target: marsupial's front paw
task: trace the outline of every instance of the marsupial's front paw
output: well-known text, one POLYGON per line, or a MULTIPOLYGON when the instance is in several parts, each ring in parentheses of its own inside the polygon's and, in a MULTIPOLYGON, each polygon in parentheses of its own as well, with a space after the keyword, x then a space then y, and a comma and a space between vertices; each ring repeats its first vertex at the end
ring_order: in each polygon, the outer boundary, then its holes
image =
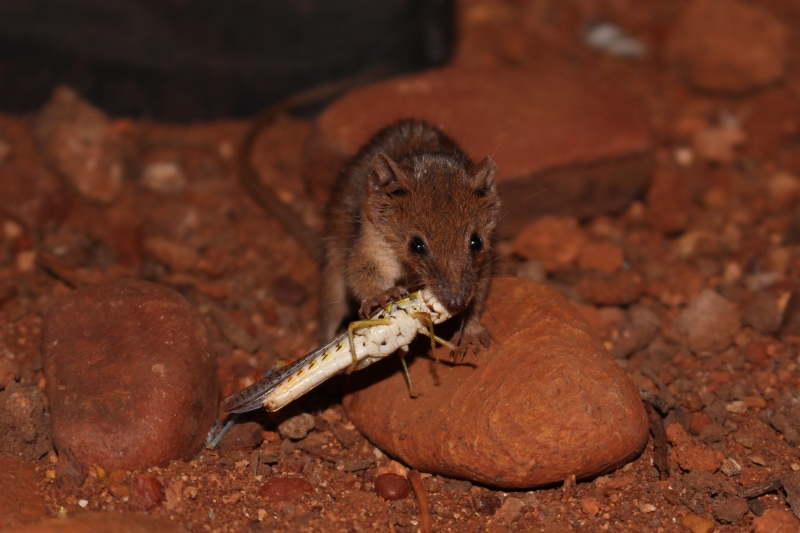
POLYGON ((371 298, 366 299, 362 304, 359 311, 360 317, 363 319, 368 319, 379 309, 385 309, 391 301, 395 301, 408 294, 407 288, 400 286, 395 286, 371 298))
POLYGON ((469 319, 463 327, 458 329, 451 339, 451 342, 458 347, 453 353, 454 358, 458 357, 462 361, 470 348, 477 355, 482 347, 487 348, 491 346, 492 339, 489 331, 485 328, 476 320, 469 319))

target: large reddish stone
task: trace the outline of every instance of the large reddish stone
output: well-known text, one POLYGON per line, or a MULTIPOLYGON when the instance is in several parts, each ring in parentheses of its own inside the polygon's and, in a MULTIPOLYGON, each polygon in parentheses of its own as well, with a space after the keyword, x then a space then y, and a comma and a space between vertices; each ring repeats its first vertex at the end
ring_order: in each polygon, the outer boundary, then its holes
POLYGON ((519 278, 498 278, 493 282, 485 322, 495 340, 491 349, 482 351, 475 364, 435 364, 426 358, 416 357, 409 368, 417 399, 411 399, 397 361, 386 361, 351 375, 348 389, 357 391, 346 396, 343 403, 353 423, 377 446, 415 468, 507 489, 531 488, 564 480, 574 475, 581 479, 609 471, 634 458, 647 442, 649 423, 636 387, 603 347, 579 312, 554 290, 519 278))
POLYGON ((78 462, 86 466, 97 465, 109 469, 139 469, 193 456, 200 449, 217 413, 218 391, 216 364, 202 317, 184 298, 171 289, 149 282, 128 279, 78 289, 50 309, 43 322, 44 369, 51 412, 54 444, 60 453, 70 451, 78 462))
POLYGON ((187 531, 181 525, 161 519, 141 514, 124 514, 108 512, 95 512, 82 514, 66 519, 52 519, 7 530, 3 533, 184 533, 187 531))
POLYGON ((506 214, 503 223, 506 232, 515 233, 524 222, 544 213, 568 214, 583 217, 621 208, 645 190, 649 180, 651 140, 646 117, 635 101, 618 87, 570 70, 527 71, 496 68, 457 68, 451 67, 393 79, 355 90, 335 102, 319 117, 316 131, 309 143, 310 166, 305 173, 313 180, 312 189, 324 198, 343 162, 355 153, 379 128, 401 118, 420 118, 440 127, 477 161, 490 154, 500 167, 496 179, 506 214))
POLYGON ((762 7, 738 0, 698 0, 688 4, 686 11, 676 25, 665 47, 665 57, 684 73, 690 83, 704 90, 731 92, 747 92, 775 82, 783 76, 788 54, 786 45, 788 33, 786 26, 768 11, 762 7))
POLYGON ((37 474, 35 466, 30 463, 4 457, 0 455, 0 507, 0 530, 40 520, 49 514, 45 504, 45 500, 40 490, 38 481, 43 478, 43 474, 37 474))

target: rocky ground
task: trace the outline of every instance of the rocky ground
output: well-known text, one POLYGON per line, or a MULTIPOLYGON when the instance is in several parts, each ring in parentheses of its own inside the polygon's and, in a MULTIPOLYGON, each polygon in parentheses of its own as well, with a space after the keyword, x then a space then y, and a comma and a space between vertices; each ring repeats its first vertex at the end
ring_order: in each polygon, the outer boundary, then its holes
POLYGON ((787 532, 800 530, 800 170, 800 8, 782 1, 695 0, 653 4, 619 1, 465 0, 460 8, 460 49, 447 69, 372 85, 336 101, 315 120, 281 117, 258 140, 254 162, 262 177, 315 228, 334 168, 372 131, 392 119, 413 114, 441 124, 477 159, 492 154, 501 169, 496 181, 507 210, 498 245, 498 281, 484 323, 497 335, 495 347, 462 365, 433 364, 422 342, 411 368, 424 396, 410 400, 394 358, 374 366, 384 381, 336 378, 276 415, 259 412, 243 417, 213 451, 204 447, 205 433, 218 414, 219 399, 250 385, 276 364, 304 355, 316 345, 318 269, 309 256, 237 183, 236 149, 249 124, 240 121, 174 126, 106 116, 68 89, 59 89, 37 116, 0 118, 0 530, 17 531, 183 531, 598 531, 787 532), (516 406, 501 412, 516 425, 481 427, 482 407, 493 403, 516 406), (664 411, 642 410, 634 385, 663 399, 664 411), (557 364, 578 353, 553 385, 538 362, 557 364), (477 457, 474 470, 454 470, 449 458, 477 457), (482 445, 449 445, 467 433, 482 445), (541 438, 573 426, 572 438, 541 438), (444 407, 424 420, 413 409, 444 407), (559 451, 551 463, 535 453, 559 451))

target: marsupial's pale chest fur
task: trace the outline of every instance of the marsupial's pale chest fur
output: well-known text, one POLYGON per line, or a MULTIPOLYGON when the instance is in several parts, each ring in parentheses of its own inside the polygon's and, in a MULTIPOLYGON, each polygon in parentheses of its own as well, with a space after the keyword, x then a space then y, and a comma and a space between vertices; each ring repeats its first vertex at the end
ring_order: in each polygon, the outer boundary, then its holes
POLYGON ((463 326, 453 339, 457 342, 488 345, 489 337, 478 321, 491 277, 491 261, 499 202, 493 180, 497 167, 489 156, 476 165, 440 130, 420 121, 404 120, 379 131, 341 171, 327 209, 321 294, 322 324, 321 337, 326 340, 332 337, 354 305, 360 308, 362 316, 406 289, 425 288, 433 293, 452 314, 463 312, 463 326))

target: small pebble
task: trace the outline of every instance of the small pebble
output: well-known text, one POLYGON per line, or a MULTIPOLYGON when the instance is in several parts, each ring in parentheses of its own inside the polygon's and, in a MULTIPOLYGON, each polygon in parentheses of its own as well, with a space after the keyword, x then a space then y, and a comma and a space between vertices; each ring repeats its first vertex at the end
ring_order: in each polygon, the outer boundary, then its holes
POLYGON ((731 458, 727 458, 723 460, 720 469, 726 476, 731 477, 735 476, 741 473, 742 467, 735 459, 731 458))
POLYGON ((285 478, 271 477, 258 489, 258 496, 270 502, 287 503, 297 500, 305 494, 312 494, 314 491, 313 487, 307 480, 298 478, 285 478))
POLYGON ((755 498, 748 501, 748 506, 750 510, 754 515, 758 516, 762 516, 766 509, 766 505, 760 499, 755 498))
POLYGON ((477 513, 486 516, 493 516, 502 504, 502 502, 499 497, 489 492, 481 491, 481 493, 477 494, 473 497, 473 507, 477 513))
POLYGON ((595 516, 599 513, 600 509, 600 504, 597 498, 591 497, 584 497, 581 502, 581 508, 584 513, 591 516, 595 516))
POLYGON ((681 524, 693 533, 710 533, 714 531, 715 527, 714 521, 690 514, 684 515, 681 520, 681 524))
POLYGON ((705 290, 684 309, 674 322, 673 329, 678 338, 683 339, 689 349, 696 353, 707 351, 721 351, 729 346, 740 329, 740 320, 739 315, 734 306, 714 291, 705 290))
POLYGON ((520 514, 522 510, 526 505, 521 499, 513 497, 508 497, 503 504, 498 510, 495 515, 495 517, 498 521, 502 521, 510 525, 520 514))
POLYGON ((294 440, 299 440, 305 438, 311 430, 313 430, 315 426, 315 421, 313 416, 307 413, 304 413, 287 419, 278 426, 278 431, 282 437, 294 440))
POLYGON ((247 423, 236 424, 232 426, 228 432, 224 435, 219 444, 220 451, 231 450, 248 450, 256 448, 263 442, 263 438, 261 425, 255 422, 245 422, 247 423))
POLYGON ((755 439, 751 434, 747 433, 743 433, 737 432, 734 436, 734 440, 744 447, 749 449, 753 447, 755 443, 755 439))
POLYGON ((141 180, 142 185, 151 191, 163 194, 175 194, 184 190, 187 184, 187 180, 180 167, 176 162, 168 161, 162 161, 148 164, 142 173, 141 180))
POLYGON ((726 411, 736 414, 742 414, 746 412, 748 408, 747 404, 742 401, 738 400, 728 404, 726 407, 726 411))
POLYGON ((150 476, 142 474, 136 474, 134 487, 128 503, 131 510, 139 512, 142 511, 147 511, 154 508, 160 504, 164 496, 163 486, 158 480, 150 476))
POLYGON ((376 477, 375 482, 375 489, 376 493, 386 500, 391 501, 398 500, 404 498, 410 494, 412 488, 410 483, 407 478, 393 473, 385 473, 376 477))
POLYGON ((656 508, 653 504, 645 503, 641 503, 640 505, 640 509, 642 513, 649 513, 653 512, 657 509, 656 508))
POLYGON ((749 456, 750 461, 755 464, 761 466, 766 466, 766 461, 761 456, 757 455, 751 455, 753 456, 749 456))
POLYGON ((713 510, 715 518, 720 522, 737 525, 741 523, 744 515, 748 513, 749 509, 747 502, 742 498, 734 496, 729 497, 722 497, 718 498, 714 505, 713 510))
POLYGON ((86 509, 84 508, 88 507, 88 500, 84 499, 80 499, 78 502, 78 505, 83 508, 86 509))

